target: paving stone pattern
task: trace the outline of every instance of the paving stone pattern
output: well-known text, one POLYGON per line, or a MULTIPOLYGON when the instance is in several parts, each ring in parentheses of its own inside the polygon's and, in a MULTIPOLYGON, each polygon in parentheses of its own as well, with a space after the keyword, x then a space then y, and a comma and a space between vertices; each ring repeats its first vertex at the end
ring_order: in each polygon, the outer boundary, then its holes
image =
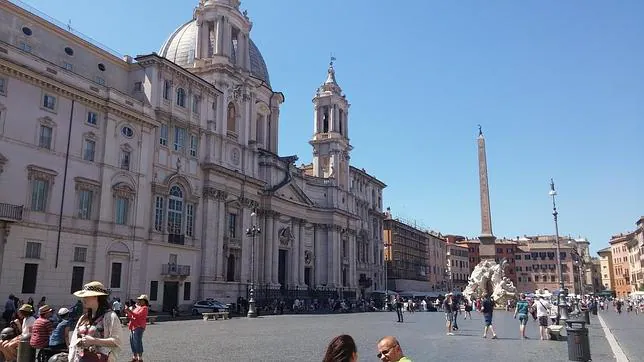
MULTIPOLYGON (((375 345, 380 337, 391 334, 398 337, 406 354, 416 361, 445 361, 455 359, 469 361, 489 360, 500 361, 568 361, 566 341, 542 341, 535 339, 538 335, 537 325, 532 320, 528 325, 528 340, 518 340, 518 323, 509 312, 495 312, 495 325, 499 339, 482 339, 482 315, 474 313, 474 320, 464 320, 459 316, 460 331, 454 336, 446 336, 444 328, 444 314, 439 312, 405 314, 405 323, 395 323, 396 313, 369 313, 318 315, 290 315, 261 317, 256 319, 236 318, 224 321, 210 321, 196 320, 163 322, 148 326, 144 336, 145 361, 163 362, 186 361, 320 361, 330 340, 337 335, 345 333, 353 336, 358 346, 359 361, 377 361, 375 345)), ((614 359, 598 321, 595 317, 589 331, 594 361, 610 361, 614 359)), ((120 361, 129 361, 129 342, 126 338, 120 361)))
POLYGON ((630 361, 640 361, 644 360, 644 344, 642 338, 644 335, 644 314, 640 313, 639 314, 623 312, 620 314, 613 310, 600 312, 604 321, 615 337, 618 343, 630 361))

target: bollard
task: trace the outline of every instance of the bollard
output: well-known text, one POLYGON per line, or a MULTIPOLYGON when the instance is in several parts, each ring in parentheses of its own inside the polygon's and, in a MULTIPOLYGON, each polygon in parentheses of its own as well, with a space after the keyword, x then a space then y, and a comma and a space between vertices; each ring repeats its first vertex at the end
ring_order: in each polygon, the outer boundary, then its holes
POLYGON ((586 325, 585 320, 566 320, 567 327, 566 329, 567 335, 568 357, 570 361, 591 361, 591 356, 589 342, 588 330, 585 325, 586 325))
POLYGON ((29 338, 24 338, 20 341, 17 352, 17 357, 16 362, 35 362, 35 349, 31 347, 30 343, 29 338))

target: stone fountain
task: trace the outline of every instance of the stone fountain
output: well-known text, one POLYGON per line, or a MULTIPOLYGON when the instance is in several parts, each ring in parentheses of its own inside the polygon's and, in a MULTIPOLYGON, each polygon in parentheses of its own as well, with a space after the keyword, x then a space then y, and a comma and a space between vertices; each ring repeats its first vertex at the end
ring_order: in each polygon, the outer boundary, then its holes
POLYGON ((505 276, 505 269, 508 264, 506 258, 499 264, 490 260, 483 260, 475 267, 469 279, 469 283, 463 292, 464 296, 471 300, 481 297, 485 293, 491 296, 498 307, 504 307, 509 299, 516 299, 516 288, 510 279, 505 276))

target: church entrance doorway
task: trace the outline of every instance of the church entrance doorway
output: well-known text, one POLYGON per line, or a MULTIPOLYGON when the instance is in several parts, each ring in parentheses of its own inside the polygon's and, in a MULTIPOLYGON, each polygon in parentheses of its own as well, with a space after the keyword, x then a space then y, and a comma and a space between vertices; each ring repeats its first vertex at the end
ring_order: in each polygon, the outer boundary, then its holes
POLYGON ((178 304, 179 282, 164 282, 163 295, 163 301, 162 310, 165 312, 171 312, 174 307, 178 308, 178 304))
POLYGON ((311 267, 307 267, 305 268, 304 277, 304 281, 306 285, 310 288, 311 286, 311 267))

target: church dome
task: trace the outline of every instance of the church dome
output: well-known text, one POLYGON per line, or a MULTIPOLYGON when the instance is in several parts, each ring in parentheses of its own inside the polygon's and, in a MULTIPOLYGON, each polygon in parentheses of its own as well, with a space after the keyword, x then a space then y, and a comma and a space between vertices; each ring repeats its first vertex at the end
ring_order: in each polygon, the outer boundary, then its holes
MULTIPOLYGON (((159 51, 159 55, 164 57, 182 67, 187 68, 193 67, 195 58, 197 31, 196 20, 191 20, 181 26, 170 35, 159 51)), ((262 55, 254 42, 250 38, 249 43, 250 69, 251 75, 263 81, 270 86, 270 81, 267 67, 262 55)))

